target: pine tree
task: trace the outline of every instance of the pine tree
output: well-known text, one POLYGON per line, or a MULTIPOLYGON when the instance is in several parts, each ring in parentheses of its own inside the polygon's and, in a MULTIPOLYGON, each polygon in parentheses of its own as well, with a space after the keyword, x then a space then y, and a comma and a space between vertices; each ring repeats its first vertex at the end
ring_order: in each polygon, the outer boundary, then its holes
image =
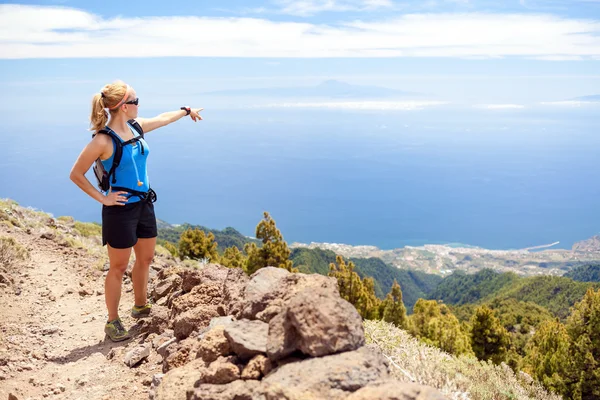
POLYGON ((392 323, 402 329, 407 329, 407 322, 406 309, 403 303, 402 296, 402 292, 400 286, 395 279, 390 292, 388 293, 384 302, 383 320, 392 323))
POLYGON ((236 246, 232 246, 225 249, 224 253, 221 257, 220 262, 223 266, 230 268, 240 268, 244 269, 247 263, 247 259, 241 251, 236 246))
POLYGON ((262 241, 262 247, 258 248, 255 243, 250 243, 245 246, 245 251, 248 255, 247 266, 247 273, 252 274, 261 268, 269 266, 274 267, 283 268, 291 272, 298 272, 293 267, 293 263, 289 258, 291 253, 286 242, 285 242, 281 233, 277 228, 275 222, 268 212, 264 212, 264 219, 257 225, 256 232, 256 237, 262 241))
POLYGON ((575 399, 600 399, 600 289, 596 292, 590 287, 581 301, 574 306, 566 324, 566 328, 572 341, 571 352, 573 363, 574 383, 570 394, 575 399))
POLYGON ((571 389, 570 378, 573 368, 570 354, 571 340, 566 328, 558 319, 543 322, 533 336, 527 346, 526 351, 526 356, 524 360, 524 369, 539 381, 543 383, 545 387, 564 396, 569 397, 571 389))
POLYGON ((490 308, 484 305, 476 309, 471 321, 471 340, 472 348, 477 358, 484 360, 490 360, 497 365, 506 360, 510 344, 510 336, 506 330, 495 316, 490 308))
POLYGON ((186 257, 198 260, 207 258, 212 262, 218 262, 219 258, 214 235, 210 232, 207 236, 204 231, 197 229, 187 229, 181 236, 179 243, 179 255, 182 260, 186 257))
POLYGON ((360 308, 359 313, 363 318, 373 320, 380 319, 379 310, 379 304, 382 301, 375 295, 375 287, 374 278, 370 277, 365 277, 362 282, 363 290, 360 303, 360 308))
POLYGON ((436 300, 429 300, 419 299, 413 309, 413 314, 409 317, 409 332, 426 343, 439 348, 452 354, 458 355, 462 354, 469 355, 473 355, 469 336, 458 320, 446 305, 438 303, 436 300))
POLYGON ((336 257, 336 263, 330 263, 330 271, 328 276, 337 278, 340 296, 355 306, 359 312, 361 312, 360 301, 363 296, 363 287, 361 278, 354 270, 355 267, 353 261, 346 264, 342 256, 338 255, 336 257))
POLYGON ((168 242, 165 242, 164 246, 169 252, 173 257, 178 257, 179 255, 178 247, 176 246, 172 243, 167 241, 168 242))

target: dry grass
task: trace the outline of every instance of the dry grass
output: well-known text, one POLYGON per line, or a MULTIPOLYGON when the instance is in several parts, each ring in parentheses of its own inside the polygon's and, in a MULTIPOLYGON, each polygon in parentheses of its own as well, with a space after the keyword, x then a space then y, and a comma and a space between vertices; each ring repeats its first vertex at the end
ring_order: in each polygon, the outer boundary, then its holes
POLYGON ((0 237, 0 266, 8 269, 8 268, 12 267, 22 261, 26 260, 29 256, 27 249, 20 245, 14 238, 10 237, 0 237))
POLYGON ((465 356, 456 357, 420 342, 406 332, 397 328, 391 324, 383 321, 368 321, 364 322, 367 343, 376 344, 390 362, 395 376, 402 381, 411 381, 431 386, 437 388, 452 399, 497 400, 513 399, 518 400, 534 399, 547 400, 558 400, 562 397, 548 392, 526 374, 522 373, 517 375, 505 364, 498 366, 465 356))
POLYGON ((74 223, 74 229, 82 236, 87 237, 102 236, 102 228, 100 224, 96 223, 88 223, 76 221, 74 223))

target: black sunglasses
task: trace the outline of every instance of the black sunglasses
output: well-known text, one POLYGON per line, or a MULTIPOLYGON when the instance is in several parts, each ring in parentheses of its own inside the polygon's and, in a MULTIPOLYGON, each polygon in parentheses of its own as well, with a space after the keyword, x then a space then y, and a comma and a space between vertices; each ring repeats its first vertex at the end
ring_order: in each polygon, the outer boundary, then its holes
POLYGON ((139 103, 139 98, 135 98, 134 100, 131 100, 124 103, 125 104, 132 104, 137 106, 139 103))

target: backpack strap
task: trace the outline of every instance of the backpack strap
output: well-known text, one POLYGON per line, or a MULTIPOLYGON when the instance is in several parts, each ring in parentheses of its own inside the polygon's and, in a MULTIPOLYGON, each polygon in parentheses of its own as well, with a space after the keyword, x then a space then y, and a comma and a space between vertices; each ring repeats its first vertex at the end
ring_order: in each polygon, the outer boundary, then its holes
POLYGON ((112 166, 108 172, 108 179, 112 178, 112 183, 115 184, 116 182, 116 170, 120 163, 122 156, 122 148, 125 144, 120 138, 112 129, 106 127, 97 132, 99 134, 105 134, 111 137, 114 145, 114 150, 112 166))
POLYGON ((144 133, 142 128, 140 124, 134 119, 130 119, 132 120, 128 120, 128 122, 138 133, 142 138, 144 137, 144 133))
MULTIPOLYGON (((139 135, 140 136, 135 137, 132 139, 124 143, 124 145, 129 144, 136 142, 137 142, 141 139, 144 139, 144 133, 142 128, 140 124, 134 119, 129 119, 128 122, 135 130, 139 135)), ((141 147, 141 153, 143 156, 144 152, 144 148, 143 143, 140 143, 141 147)))

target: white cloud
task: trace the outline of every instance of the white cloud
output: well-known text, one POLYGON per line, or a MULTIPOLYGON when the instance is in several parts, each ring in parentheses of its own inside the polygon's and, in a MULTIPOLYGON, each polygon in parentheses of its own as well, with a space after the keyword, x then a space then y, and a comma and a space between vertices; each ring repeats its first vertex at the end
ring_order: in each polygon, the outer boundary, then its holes
POLYGON ((478 108, 492 110, 498 110, 519 109, 524 109, 525 107, 524 105, 516 104, 485 104, 481 105, 477 105, 473 107, 478 108))
POLYGON ((388 8, 394 6, 390 0, 279 0, 274 2, 281 7, 279 13, 301 16, 310 16, 318 13, 327 11, 332 12, 355 11, 362 11, 373 10, 381 8, 388 8))
POLYGON ((404 101, 400 102, 386 101, 356 101, 354 102, 302 102, 274 103, 254 106, 254 108, 306 108, 329 109, 352 110, 371 110, 394 111, 408 111, 421 110, 425 108, 447 104, 446 102, 434 101, 404 101))
POLYGON ((574 59, 579 58, 600 59, 600 20, 563 18, 549 15, 464 13, 460 14, 409 14, 372 22, 355 21, 333 25, 291 22, 280 22, 257 18, 176 17, 118 17, 108 19, 74 8, 12 5, 0 5, 0 58, 159 57, 179 56, 202 57, 262 57, 283 58, 306 57, 441 57, 486 58, 513 56, 548 59, 574 59))
POLYGON ((570 100, 566 101, 543 102, 540 104, 544 105, 553 106, 570 107, 574 107, 591 106, 600 105, 600 102, 584 101, 573 100, 570 100))

